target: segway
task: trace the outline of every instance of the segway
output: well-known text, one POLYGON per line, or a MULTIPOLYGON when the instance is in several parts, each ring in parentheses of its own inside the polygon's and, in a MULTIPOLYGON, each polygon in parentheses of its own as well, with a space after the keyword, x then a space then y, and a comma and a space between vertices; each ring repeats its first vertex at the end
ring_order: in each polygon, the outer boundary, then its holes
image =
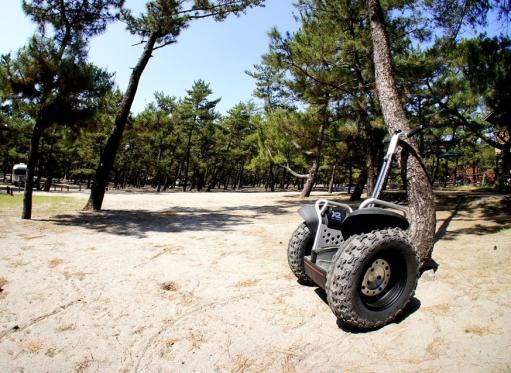
POLYGON ((372 194, 354 210, 347 204, 321 199, 314 204, 301 207, 298 212, 304 220, 293 234, 288 246, 288 262, 291 269, 301 283, 319 286, 325 290, 330 308, 342 324, 355 329, 364 330, 376 329, 394 320, 411 300, 417 285, 419 259, 416 249, 406 233, 408 226, 407 207, 378 199, 387 179, 399 142, 405 137, 411 137, 422 130, 421 126, 408 133, 397 132, 392 137, 372 194))

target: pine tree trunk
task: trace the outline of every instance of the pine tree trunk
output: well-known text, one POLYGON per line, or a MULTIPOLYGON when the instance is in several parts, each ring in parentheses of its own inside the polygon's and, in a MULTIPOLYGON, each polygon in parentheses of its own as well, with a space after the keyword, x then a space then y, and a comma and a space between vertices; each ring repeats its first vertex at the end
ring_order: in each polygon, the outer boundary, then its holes
POLYGON ((243 159, 241 163, 241 165, 238 182, 238 189, 240 189, 240 191, 243 187, 244 169, 245 164, 245 160, 243 159))
POLYGON ((274 184, 275 184, 273 168, 273 161, 270 165, 268 176, 268 186, 271 192, 273 192, 275 191, 274 184))
MULTIPOLYGON (((324 122, 319 126, 318 136, 316 140, 316 152, 314 161, 312 166, 309 171, 309 175, 307 179, 300 195, 301 198, 309 197, 311 193, 316 182, 317 175, 319 170, 321 158, 321 152, 323 144, 324 135, 325 129, 325 124, 324 122)), ((325 108, 326 111, 326 105, 325 108)))
MULTIPOLYGON (((411 154, 406 158, 407 184, 407 191, 409 211, 410 229, 409 234, 411 239, 418 251, 422 264, 430 257, 433 248, 436 224, 435 204, 433 191, 429 180, 416 143, 413 139, 408 139, 407 146, 411 154)), ((393 69, 389 38, 386 29, 384 15, 379 0, 368 0, 368 4, 371 26, 373 46, 376 86, 385 122, 391 135, 398 130, 406 132, 410 129, 396 86, 393 69)))
POLYGON ((443 186, 445 188, 447 188, 448 181, 449 169, 448 164, 448 160, 449 159, 445 158, 444 178, 443 183, 444 181, 443 186))
POLYGON ((183 188, 183 192, 186 192, 186 190, 188 182, 189 162, 190 162, 191 142, 193 132, 193 128, 189 131, 187 145, 186 151, 185 164, 184 175, 183 188))
POLYGON ((319 169, 319 160, 315 159, 313 162, 312 166, 309 171, 309 175, 301 192, 300 197, 302 198, 309 197, 313 189, 319 169))
POLYGON ((349 196, 352 192, 353 176, 353 167, 351 159, 349 162, 349 167, 348 184, 348 192, 349 196))
POLYGON ((330 194, 332 194, 333 190, 336 173, 336 164, 333 164, 332 166, 331 175, 329 183, 328 192, 330 194))
POLYGON ((502 191, 509 190, 510 186, 508 183, 511 176, 511 143, 507 142, 503 146, 501 150, 502 162, 502 166, 499 171, 497 179, 497 188, 502 191))
POLYGON ((39 144, 43 131, 43 126, 40 121, 36 121, 32 135, 31 140, 30 151, 28 159, 27 170, 27 177, 25 183, 25 187, 23 201, 23 208, 21 218, 24 219, 31 219, 32 211, 32 199, 34 184, 35 168, 37 161, 39 150, 39 144))
POLYGON ((374 188, 376 175, 375 174, 376 159, 376 155, 372 146, 369 146, 367 155, 366 159, 367 177, 366 181, 367 193, 368 196, 372 194, 374 188))
POLYGON ((151 56, 158 36, 154 33, 149 36, 142 54, 131 74, 128 86, 116 115, 114 127, 103 150, 91 189, 91 193, 88 201, 83 210, 100 210, 102 205, 106 188, 108 184, 110 171, 113 166, 119 145, 121 141, 124 129, 126 125, 133 101, 135 97, 139 82, 143 72, 151 56))
POLYGON ((350 201, 358 201, 361 197, 365 186, 367 181, 367 168, 363 168, 360 173, 357 182, 353 191, 350 197, 350 201))
POLYGON ((213 170, 210 182, 208 183, 207 192, 209 192, 214 188, 217 183, 218 179, 218 167, 215 165, 213 170))
POLYGON ((52 154, 53 150, 53 144, 52 144, 49 149, 45 167, 45 181, 43 189, 45 192, 49 192, 51 188, 52 183, 53 171, 53 163, 54 163, 52 158, 53 156, 52 154))
POLYGON ((171 189, 175 189, 176 184, 179 180, 181 175, 181 170, 182 164, 180 163, 178 163, 177 167, 175 172, 174 179, 171 185, 171 189))
POLYGON ((435 158, 435 166, 434 164, 431 180, 431 182, 434 186, 434 182, 435 184, 437 178, 438 172, 440 165, 440 159, 437 155, 435 158))
POLYGON ((52 178, 53 176, 51 167, 46 169, 45 181, 43 190, 46 192, 49 192, 51 188, 52 182, 52 178))

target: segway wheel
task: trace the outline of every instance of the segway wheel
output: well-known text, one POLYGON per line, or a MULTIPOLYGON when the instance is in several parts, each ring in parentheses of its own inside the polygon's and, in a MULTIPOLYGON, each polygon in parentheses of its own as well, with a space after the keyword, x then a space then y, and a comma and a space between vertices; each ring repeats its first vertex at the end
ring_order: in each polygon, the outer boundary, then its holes
POLYGON ((305 272, 304 263, 304 257, 310 255, 314 239, 312 233, 304 221, 298 227, 294 232, 289 242, 287 255, 288 259, 288 263, 291 270, 297 278, 299 282, 305 285, 312 285, 313 281, 309 278, 305 272))
POLYGON ((333 312, 342 323, 352 328, 360 330, 369 330, 381 327, 394 320, 406 306, 414 294, 417 284, 419 259, 416 251, 403 230, 396 228, 373 231, 369 233, 352 236, 344 244, 338 255, 335 256, 331 268, 327 274, 326 287, 327 300, 333 312))

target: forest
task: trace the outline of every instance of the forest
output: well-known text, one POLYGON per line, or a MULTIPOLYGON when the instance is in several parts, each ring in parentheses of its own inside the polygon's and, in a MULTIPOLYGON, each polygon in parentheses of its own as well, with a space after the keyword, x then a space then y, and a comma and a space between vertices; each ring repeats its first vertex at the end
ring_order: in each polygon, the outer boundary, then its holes
MULTIPOLYGON (((182 98, 155 91, 153 101, 137 114, 130 110, 140 77, 155 50, 175 43, 181 30, 191 23, 209 17, 221 21, 230 14, 237 14, 264 2, 255 0, 206 2, 178 2, 174 9, 163 0, 148 2, 146 15, 135 16, 118 0, 92 1, 89 8, 76 1, 64 1, 65 8, 52 7, 53 0, 23 1, 24 12, 40 27, 26 45, 0 59, 0 162, 4 182, 8 181, 14 164, 28 163, 27 189, 49 190, 53 183, 65 182, 99 190, 137 188, 159 191, 206 191, 257 188, 269 191, 293 189, 308 197, 314 187, 348 191, 356 201, 365 189, 370 193, 383 158, 387 130, 376 88, 371 33, 365 1, 339 0, 298 0, 294 7, 299 29, 293 33, 270 29, 268 50, 254 66, 247 66, 247 73, 255 80, 254 100, 239 103, 222 115, 217 109, 218 100, 207 81, 197 79, 182 98), (138 35, 146 47, 132 73, 127 92, 120 92, 111 73, 87 60, 88 41, 121 19, 132 34, 138 35)), ((511 162, 510 110, 511 62, 511 40, 505 31, 508 24, 508 3, 475 2, 472 6, 460 7, 458 1, 442 2, 391 1, 383 3, 400 100, 412 127, 425 126, 417 143, 433 187, 476 185, 509 191, 511 162)), ((395 171, 389 182, 389 188, 406 188, 402 173, 395 171)), ((89 208, 100 208, 103 195, 89 201, 89 208)))

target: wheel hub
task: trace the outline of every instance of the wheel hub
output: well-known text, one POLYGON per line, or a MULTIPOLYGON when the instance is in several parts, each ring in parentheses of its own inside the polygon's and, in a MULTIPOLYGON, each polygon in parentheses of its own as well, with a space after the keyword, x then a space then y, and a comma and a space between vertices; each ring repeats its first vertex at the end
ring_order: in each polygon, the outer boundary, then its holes
POLYGON ((361 290, 364 295, 369 296, 373 296, 378 295, 383 292, 388 285, 391 273, 391 268, 387 261, 380 259, 376 259, 370 266, 367 270, 364 276, 361 286, 361 290))

